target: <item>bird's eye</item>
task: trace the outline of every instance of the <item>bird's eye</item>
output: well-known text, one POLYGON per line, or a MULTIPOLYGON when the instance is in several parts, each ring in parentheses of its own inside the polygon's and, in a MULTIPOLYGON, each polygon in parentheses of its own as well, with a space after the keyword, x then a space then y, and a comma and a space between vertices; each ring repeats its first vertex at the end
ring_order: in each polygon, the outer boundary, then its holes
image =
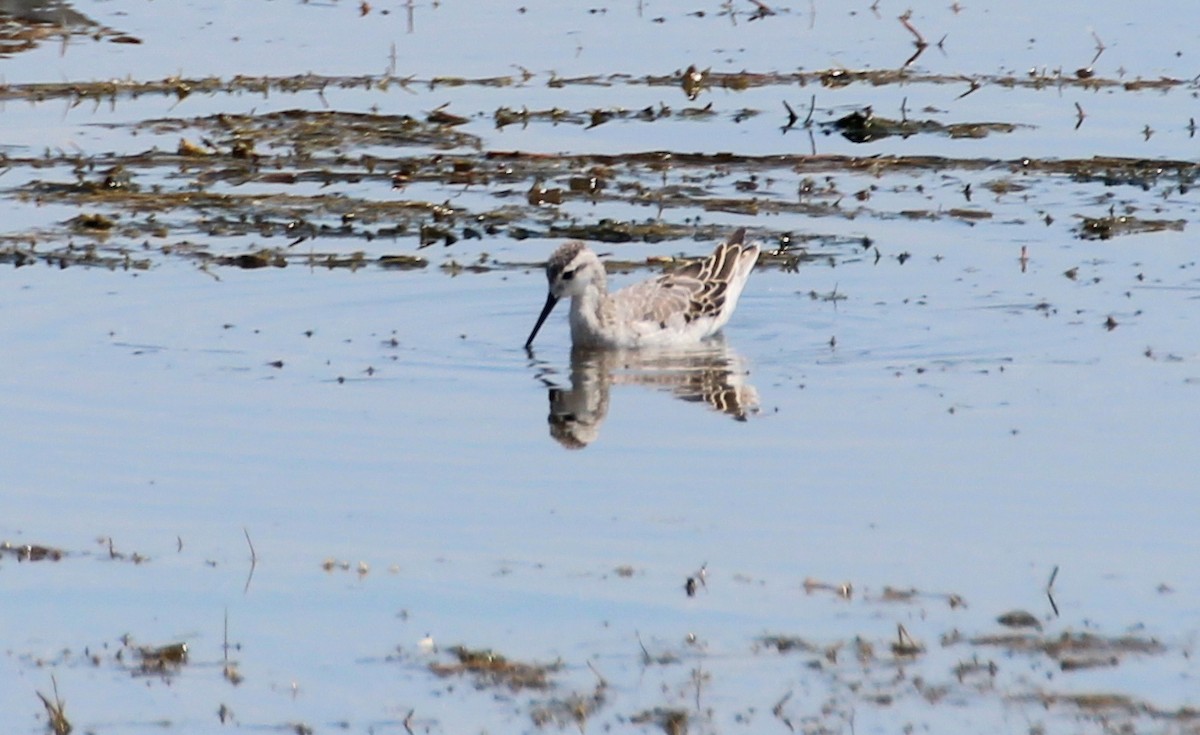
POLYGON ((569 270, 563 272, 561 276, 562 280, 568 280, 568 281, 573 279, 575 275, 575 270, 569 270))

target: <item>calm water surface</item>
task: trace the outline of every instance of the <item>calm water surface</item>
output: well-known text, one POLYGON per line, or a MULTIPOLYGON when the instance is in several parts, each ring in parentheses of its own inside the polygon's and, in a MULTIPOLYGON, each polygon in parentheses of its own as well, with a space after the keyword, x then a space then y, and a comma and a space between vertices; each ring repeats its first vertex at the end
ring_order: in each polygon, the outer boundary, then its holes
MULTIPOLYGON (((753 275, 719 353, 760 404, 745 422, 678 395, 687 370, 600 365, 608 406, 583 449, 567 450, 550 435, 551 389, 571 390, 573 368, 564 309, 546 324, 532 357, 519 349, 544 298, 544 274, 517 266, 451 276, 444 262, 539 263, 559 240, 493 237, 420 251, 433 262, 423 270, 198 267, 191 260, 159 258, 145 271, 38 266, 0 269, 0 540, 65 549, 62 561, 31 563, 0 555, 0 711, 14 732, 42 732, 52 674, 78 732, 222 732, 221 706, 240 727, 389 732, 418 732, 530 731, 532 707, 596 685, 589 663, 608 680, 607 699, 591 726, 645 732, 635 715, 669 706, 690 712, 694 732, 786 731, 775 705, 793 722, 847 733, 903 730, 1103 731, 1094 711, 1037 699, 1111 692, 1169 713, 1197 705, 1193 653, 1200 600, 1195 580, 1200 374, 1193 192, 1049 179, 1025 194, 980 193, 996 217, 974 223, 902 216, 907 209, 960 206, 963 180, 932 173, 840 176, 847 191, 881 184, 871 204, 885 215, 843 219, 668 211, 665 218, 872 240, 872 248, 820 250, 793 272, 766 268, 753 275), (1067 673, 1048 657, 952 641, 1005 631, 994 618, 1015 607, 1034 613, 1049 640, 1065 632, 1155 639, 1164 650, 1067 673), (451 644, 494 649, 517 660, 563 663, 553 692, 515 692, 429 672, 451 644), (1099 241, 1080 241, 1069 228, 1118 204, 1185 220, 1182 228, 1099 241), (121 637, 143 646, 187 641, 190 663, 166 676, 139 672, 121 637), (773 632, 847 647, 838 659, 761 650, 756 639, 773 632), (914 662, 896 664, 887 650, 900 623, 927 648, 914 662), (955 676, 956 665, 993 659, 999 672, 980 680, 955 676), (852 599, 804 588, 805 579, 854 586, 852 599), (875 646, 875 665, 853 662, 856 636, 875 646), (244 682, 223 679, 226 638, 244 682), (651 654, 672 653, 679 663, 643 665, 640 641, 651 654), (704 567, 707 585, 688 598, 683 582, 704 567), (920 592, 913 600, 887 602, 886 587, 920 592), (1055 615, 1044 589, 1055 566, 1055 615), (912 677, 945 691, 931 697, 912 677)), ((91 21, 144 41, 121 45, 73 35, 0 60, 6 83, 123 77, 385 72, 394 43, 398 75, 492 76, 527 67, 539 81, 515 90, 460 87, 406 92, 130 100, 99 109, 7 102, 10 153, 74 145, 88 153, 175 146, 178 134, 140 135, 95 124, 297 107, 420 113, 450 101, 488 148, 552 153, 655 150, 807 153, 805 134, 780 135, 780 88, 712 93, 724 110, 745 106, 770 111, 739 126, 679 122, 493 130, 492 108, 658 104, 668 90, 642 87, 548 87, 544 74, 665 74, 693 63, 729 71, 898 67, 913 49, 894 9, 799 3, 763 20, 719 15, 724 5, 620 2, 589 10, 556 3, 420 4, 377 3, 362 17, 357 2, 71 3, 91 21)), ((1015 92, 895 87, 789 91, 794 105, 818 94, 826 118, 866 104, 952 109, 955 117, 1037 126, 977 141, 890 139, 867 151, 837 137, 818 137, 819 152, 998 156, 1197 158, 1187 127, 1195 93, 1015 92), (1077 97, 1090 117, 1074 135, 1077 97)), ((924 71, 986 73, 1087 65, 1101 36, 1103 75, 1194 77, 1195 9, 1161 18, 1112 2, 1075 12, 1037 4, 930 9, 913 20, 934 43, 917 65, 924 71)), ((42 208, 7 193, 13 234, 74 216, 59 205, 42 208)), ((707 240, 596 247, 625 259, 710 250, 707 240)), ((652 208, 576 205, 580 220, 656 217, 652 208)), ((1153 731, 1192 725, 1118 709, 1101 713, 1153 731)), ((374 199, 403 196, 366 181, 339 190, 374 199)), ((235 252, 258 243, 251 236, 212 245, 235 252)), ((386 252, 418 252, 414 238, 386 243, 386 252)), ((441 191, 440 196, 489 199, 490 191, 441 191)))

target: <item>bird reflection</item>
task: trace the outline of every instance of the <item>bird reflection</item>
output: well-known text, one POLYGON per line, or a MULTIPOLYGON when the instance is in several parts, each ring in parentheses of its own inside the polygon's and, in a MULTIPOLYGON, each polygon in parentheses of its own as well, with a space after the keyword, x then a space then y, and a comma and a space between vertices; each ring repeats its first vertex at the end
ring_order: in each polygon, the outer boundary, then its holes
POLYGON ((95 25, 94 21, 72 8, 70 3, 63 0, 0 0, 0 18, 7 18, 13 20, 62 26, 95 25))
POLYGON ((89 34, 98 39, 103 38, 132 42, 137 40, 100 25, 89 17, 73 8, 71 3, 64 0, 0 0, 0 58, 33 49, 46 40, 61 40, 65 48, 68 38, 75 35, 89 34))
POLYGON ((539 377, 548 386, 550 435, 566 449, 580 449, 595 441, 608 412, 610 391, 613 385, 641 385, 669 392, 684 401, 702 403, 739 421, 744 421, 758 409, 758 397, 754 387, 745 382, 747 370, 744 360, 718 338, 687 349, 640 350, 632 351, 572 348, 570 367, 570 389, 559 387, 552 378, 552 371, 548 370, 539 377))

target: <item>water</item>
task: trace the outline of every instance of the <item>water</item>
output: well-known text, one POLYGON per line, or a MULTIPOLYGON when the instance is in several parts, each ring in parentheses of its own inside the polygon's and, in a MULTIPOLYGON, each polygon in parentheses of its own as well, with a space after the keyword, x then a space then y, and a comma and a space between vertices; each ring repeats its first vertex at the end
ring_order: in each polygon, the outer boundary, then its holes
MULTIPOLYGON (((196 210, 163 210, 167 234, 90 238, 61 224, 80 210, 146 218, 115 200, 36 203, 29 181, 74 181, 70 166, 14 165, 3 180, 10 237, 39 233, 41 251, 88 244, 149 259, 147 269, 35 265, 0 270, 1 540, 62 548, 63 560, 30 562, 0 553, 0 710, 16 732, 43 731, 52 675, 78 732, 221 731, 229 727, 398 732, 530 731, 538 708, 607 683, 590 727, 643 732, 639 714, 676 708, 697 732, 821 727, 838 732, 893 732, 909 724, 930 729, 1097 731, 1114 722, 1150 730, 1189 726, 1198 601, 1189 561, 1195 556, 1197 399, 1195 193, 1167 174, 1146 187, 1010 169, 1003 161, 1128 156, 1196 161, 1187 123, 1193 91, 1039 91, 990 85, 960 100, 953 84, 708 90, 693 104, 676 88, 626 84, 547 87, 547 74, 665 74, 693 63, 723 71, 898 67, 913 51, 897 11, 795 5, 760 21, 719 15, 721 7, 620 3, 596 13, 557 4, 415 5, 410 34, 404 5, 378 2, 362 17, 357 3, 75 3, 71 8, 141 45, 72 36, 3 59, 6 82, 248 74, 384 74, 395 42, 397 75, 497 76, 523 65, 537 75, 528 85, 400 90, 126 99, 99 107, 7 102, 11 157, 74 144, 86 155, 175 149, 180 133, 134 133, 125 125, 155 118, 300 108, 423 114, 447 101, 487 150, 558 154, 657 151, 807 154, 807 131, 780 133, 782 97, 800 109, 815 91, 821 120, 870 104, 891 118, 906 97, 910 117, 1035 125, 977 141, 918 135, 857 146, 837 135, 814 135, 818 154, 950 156, 950 164, 892 172, 840 165, 816 175, 781 165, 677 166, 665 174, 619 160, 613 181, 700 187, 698 201, 657 207, 629 198, 531 208, 518 221, 538 226, 530 240, 497 234, 419 249, 415 231, 380 239, 322 237, 288 248, 288 268, 239 269, 178 256, 181 241, 221 254, 287 245, 282 236, 210 233, 196 210), (551 436, 549 388, 571 388, 572 366, 565 311, 546 322, 532 357, 520 348, 545 297, 545 276, 534 266, 560 242, 543 228, 604 218, 748 228, 772 246, 780 232, 817 234, 794 271, 765 264, 751 279, 721 348, 761 403, 746 422, 674 395, 652 366, 615 369, 606 411, 585 449, 566 450, 551 436), (714 102, 719 120, 494 127, 494 107, 637 108, 663 101, 675 108, 714 102), (492 649, 519 662, 562 663, 550 691, 519 690, 431 672, 453 644, 492 649), (1037 616, 1046 642, 1090 632, 1104 642, 1077 654, 1098 666, 1063 671, 1061 655, 1021 652, 971 639, 1006 632, 994 618, 1017 607, 1037 616), (703 199, 735 195, 791 203, 805 175, 835 184, 841 203, 817 216, 705 208, 703 199), (1075 226, 1112 208, 1146 219, 1183 221, 1182 228, 1082 241, 1075 226), (179 670, 144 672, 134 649, 187 641, 190 660, 179 670), (305 250, 368 253, 358 269, 305 266, 305 250), (425 256, 425 269, 389 271, 370 262, 384 252, 425 256), (767 633, 803 637, 816 651, 780 654, 758 640, 767 633), (899 623, 926 648, 912 660, 891 653, 899 623), (991 218, 969 221, 943 216, 953 206, 989 211, 991 218), (954 673, 976 659, 997 664, 996 675, 954 673), (1128 698, 1101 706, 1070 699, 1100 693, 1128 698), (753 172, 765 181, 755 195, 733 186, 753 172), (1162 646, 1149 654, 1118 642, 1123 635, 1162 646), (849 600, 804 581, 853 586, 849 600), (738 124, 731 116, 745 106, 764 112, 738 124), (1076 99, 1088 116, 1074 132, 1076 99)), ((913 68, 926 73, 996 74, 1034 67, 1085 67, 1102 38, 1097 75, 1189 78, 1196 23, 1112 4, 1080 14, 1036 5, 932 10, 912 20, 934 44, 913 68)), ((467 187, 434 178, 398 190, 371 178, 326 186, 222 183, 227 193, 338 193, 364 201, 447 200, 472 215, 525 200, 522 174, 467 187)), ((695 239, 595 245, 621 259, 708 252, 712 242, 695 239)), ((185 167, 155 162, 136 173, 144 186, 189 187, 185 167)))

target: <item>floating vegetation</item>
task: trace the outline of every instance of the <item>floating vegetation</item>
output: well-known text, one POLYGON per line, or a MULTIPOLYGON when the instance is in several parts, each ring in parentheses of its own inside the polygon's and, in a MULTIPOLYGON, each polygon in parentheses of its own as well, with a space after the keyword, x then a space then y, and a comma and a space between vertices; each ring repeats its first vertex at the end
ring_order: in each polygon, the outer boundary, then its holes
POLYGON ((1087 240, 1105 240, 1119 236, 1164 231, 1168 230, 1182 232, 1185 226, 1185 220, 1157 220, 1143 219, 1129 215, 1110 215, 1098 218, 1083 217, 1077 231, 1080 238, 1087 240))
POLYGON ((642 725, 649 724, 657 726, 668 735, 683 735, 688 732, 689 714, 686 710, 670 708, 655 707, 649 710, 645 710, 630 717, 630 723, 642 725))
POLYGON ((449 649, 449 653, 455 657, 456 662, 448 664, 435 662, 428 665, 431 671, 441 677, 471 675, 480 686, 502 686, 513 690, 530 689, 544 689, 550 685, 549 675, 558 670, 559 664, 544 665, 511 661, 503 656, 487 649, 469 649, 463 646, 454 646, 449 649))
POLYGON ((953 138, 982 138, 994 133, 1013 133, 1019 126, 1008 123, 966 123, 944 124, 929 120, 891 119, 876 115, 869 107, 862 111, 855 112, 831 122, 821 124, 830 132, 836 131, 848 140, 855 143, 865 143, 893 136, 906 137, 921 134, 941 134, 953 138))
POLYGON ((783 635, 769 635, 758 638, 758 642, 762 645, 769 648, 773 648, 780 653, 785 653, 794 651, 799 652, 810 653, 818 651, 819 647, 799 637, 783 635))
POLYGON ((1155 639, 1130 636, 1107 637, 1089 633, 1074 633, 1065 631, 1058 635, 1049 637, 1027 634, 987 635, 970 638, 970 644, 978 646, 996 646, 1012 652, 1040 652, 1061 662, 1066 658, 1083 656, 1096 657, 1106 657, 1132 654, 1155 655, 1165 652, 1163 644, 1155 639))
MULTIPOLYGON (((425 268, 431 259, 414 251, 457 248, 483 238, 577 238, 614 244, 715 238, 728 227, 726 217, 757 217, 755 236, 780 243, 761 262, 791 271, 817 255, 793 244, 817 245, 831 265, 855 256, 852 238, 772 229, 772 217, 937 221, 1017 226, 1054 217, 1019 203, 1035 200, 1030 188, 1059 177, 1111 187, 1187 191, 1200 174, 1197 161, 1111 157, 1014 159, 902 154, 851 156, 787 152, 775 154, 657 150, 616 153, 551 153, 490 148, 477 121, 501 127, 545 123, 594 127, 621 120, 661 124, 703 118, 736 125, 763 111, 699 101, 678 107, 662 103, 642 107, 600 106, 583 109, 498 107, 489 112, 436 107, 420 115, 295 109, 261 113, 159 118, 105 126, 155 141, 139 153, 90 153, 47 150, 42 155, 0 154, 11 185, 2 194, 26 204, 71 206, 77 212, 67 219, 0 236, 0 262, 141 270, 169 256, 191 258, 201 267, 269 268, 292 264, 330 268, 425 268), (961 180, 961 200, 929 202, 929 192, 951 179, 961 180), (994 194, 994 204, 972 200, 973 192, 994 194), (286 237, 286 246, 260 243, 259 239, 286 237), (713 222, 703 221, 695 213, 717 214, 713 222)), ((391 76, 328 77, 304 76, 217 79, 113 80, 95 84, 0 86, 0 98, 117 95, 319 91, 329 85, 381 91, 418 82, 391 76)), ((724 73, 694 68, 666 76, 556 79, 553 84, 671 84, 697 97, 712 88, 745 89, 773 84, 961 82, 963 77, 922 76, 910 70, 871 72, 724 73)), ((815 97, 802 125, 862 142, 923 134, 968 138, 1017 131, 1013 123, 910 119, 903 104, 897 120, 866 107, 828 122, 813 123, 815 97)), ((1083 219, 1076 234, 1089 239, 1183 228, 1184 219, 1142 219, 1128 203, 1122 215, 1083 219)), ((424 80, 425 85, 509 87, 536 83, 537 74, 514 77, 424 80)), ((448 254, 440 269, 450 275, 530 265, 526 262, 483 262, 448 254)), ((800 116, 784 100, 786 129, 800 124, 800 116)), ((1063 79, 1063 84, 1104 84, 1095 76, 1063 79)))
POLYGON ((206 117, 151 119, 135 124, 133 128, 161 135, 195 131, 204 136, 206 148, 182 140, 176 152, 189 157, 225 156, 237 159, 251 159, 261 154, 255 152, 259 143, 272 148, 287 148, 297 162, 302 162, 310 151, 373 145, 394 147, 421 146, 450 149, 480 147, 479 137, 450 130, 443 118, 433 118, 422 121, 407 115, 292 109, 283 111, 252 115, 223 113, 206 117))
MULTIPOLYGON (((678 654, 652 655, 635 631, 637 647, 605 658, 613 668, 645 678, 650 665, 663 681, 657 702, 641 702, 632 713, 619 710, 629 689, 613 686, 588 660, 585 664, 517 662, 490 649, 455 646, 444 652, 449 660, 426 661, 440 655, 430 639, 420 642, 422 668, 439 678, 470 678, 475 687, 462 690, 489 692, 488 700, 516 703, 538 728, 610 729, 616 721, 653 728, 669 733, 682 733, 714 723, 716 708, 704 700, 709 681, 727 675, 723 665, 734 661, 735 676, 747 676, 747 667, 762 669, 758 675, 777 676, 781 664, 811 697, 793 702, 795 689, 784 691, 769 713, 792 731, 840 731, 859 712, 886 710, 909 699, 960 707, 997 697, 1008 703, 1030 702, 1051 713, 1139 720, 1193 722, 1200 714, 1187 707, 1166 708, 1119 691, 1052 691, 1040 676, 1028 678, 1026 670, 1043 671, 1038 655, 1053 660, 1064 674, 1098 667, 1115 668, 1130 656, 1160 656, 1175 650, 1154 638, 1127 633, 1109 636, 1096 632, 1013 632, 968 636, 923 609, 917 618, 925 631, 933 624, 948 626, 932 652, 900 623, 893 637, 864 633, 822 640, 785 633, 764 634, 750 641, 746 656, 710 655, 704 642, 688 634, 686 657, 696 666, 680 667, 678 654), (589 670, 594 678, 591 684, 568 680, 589 670), (961 647, 967 652, 947 669, 941 667, 961 647), (808 703, 813 695, 822 699, 818 713, 808 703), (1000 650, 1003 656, 987 656, 988 649, 1000 650), (799 667, 780 658, 799 660, 799 667)), ((126 634, 115 645, 107 643, 74 653, 64 649, 51 659, 20 656, 26 667, 109 666, 138 678, 151 677, 169 681, 190 664, 191 650, 185 641, 143 646, 126 634)), ((866 608, 863 620, 872 621, 896 608, 887 594, 867 592, 844 600, 847 605, 866 608)), ((56 685, 53 697, 38 692, 51 732, 65 734, 72 730, 56 685)), ((226 619, 220 678, 237 687, 245 681, 228 653, 241 647, 230 644, 226 619)), ((936 602, 930 610, 945 610, 938 595, 923 594, 908 586, 886 585, 883 590, 903 591, 906 603, 936 602)), ((1028 623, 1029 613, 1014 611, 997 616, 1001 624, 1028 623)), ((418 720, 411 708, 399 726, 417 730, 437 720, 418 720)), ((709 595, 728 594, 729 589, 708 574, 709 595)), ((320 566, 327 571, 354 567, 330 558, 320 566)), ((222 722, 237 720, 223 703, 217 708, 222 722)), ((199 666, 195 674, 216 676, 216 666, 199 666)), ((286 725, 297 732, 311 731, 303 722, 286 725)), ((828 586, 813 582, 814 591, 828 586)))
POLYGON ((997 617, 997 622, 1007 627, 1018 628, 1022 628, 1026 627, 1040 629, 1042 627, 1040 621, 1030 613, 1023 610, 1015 610, 1002 614, 997 617))
MULTIPOLYGON (((553 88, 634 86, 669 88, 682 91, 691 101, 712 90, 741 91, 771 87, 791 88, 813 86, 837 89, 852 86, 925 85, 960 86, 970 93, 987 86, 1034 91, 1058 92, 1064 89, 1141 91, 1200 90, 1199 79, 1170 77, 1121 79, 1092 75, 1081 76, 1058 69, 1034 69, 1025 74, 942 74, 907 69, 843 69, 750 72, 698 71, 694 67, 669 74, 634 75, 618 73, 560 77, 551 72, 477 77, 442 76, 342 75, 303 74, 283 76, 237 75, 229 78, 172 76, 153 80, 118 80, 23 83, 0 85, 0 101, 39 102, 66 98, 77 104, 88 100, 113 102, 145 96, 164 96, 182 99, 194 94, 221 95, 257 94, 266 97, 279 94, 322 93, 329 89, 353 89, 379 91, 468 87, 495 88, 542 86, 553 88)), ((460 116, 436 109, 427 116, 434 119, 458 120, 460 116)))
MULTIPOLYGON (((355 240, 362 244, 416 238, 416 249, 437 245, 448 247, 484 236, 574 238, 613 243, 715 238, 726 226, 678 223, 664 218, 580 221, 560 206, 575 201, 758 215, 787 213, 847 219, 896 217, 897 212, 871 209, 868 197, 853 198, 832 183, 822 189, 801 187, 800 197, 791 200, 751 185, 736 197, 720 193, 721 179, 752 182, 778 175, 820 175, 840 171, 877 177, 893 172, 1001 171, 1063 175, 1079 180, 1187 184, 1199 174, 1197 162, 1159 161, 1152 167, 1138 159, 1020 160, 957 160, 924 156, 749 156, 729 154, 640 153, 621 155, 534 156, 517 152, 393 158, 366 156, 317 159, 311 151, 296 159, 292 152, 269 153, 281 145, 278 139, 258 139, 254 161, 238 161, 230 151, 215 153, 199 161, 170 152, 149 151, 129 156, 51 157, 48 164, 78 171, 74 181, 36 179, 7 192, 16 198, 86 208, 61 226, 0 236, 0 261, 19 266, 42 262, 60 267, 84 265, 129 269, 151 268, 156 256, 186 256, 214 266, 263 267, 289 262, 328 267, 426 267, 428 260, 409 253, 371 252, 360 245, 347 252, 329 247, 337 241, 355 240), (285 189, 302 185, 374 180, 387 187, 400 175, 408 186, 424 183, 448 186, 466 175, 482 196, 453 205, 419 198, 379 199, 336 193, 291 193, 285 189), (215 238, 277 237, 290 238, 291 246, 214 254, 215 238), (527 207, 506 203, 479 208, 488 199, 504 201, 521 180, 538 190, 527 207), (690 187, 651 185, 661 166, 698 182, 690 187), (217 183, 269 185, 276 191, 244 193, 204 191, 217 183), (139 183, 157 167, 178 183, 176 189, 139 183), (204 236, 206 245, 178 236, 204 236), (82 246, 72 242, 75 237, 90 240, 82 246)), ((1083 220, 1078 234, 1089 239, 1184 228, 1184 220, 1144 220, 1130 214, 1083 220)), ((901 212, 904 217, 972 222, 994 218, 993 211, 949 207, 901 212)), ((766 256, 762 264, 795 267, 798 253, 782 247, 766 256)), ((757 235, 795 241, 792 231, 772 231, 766 221, 757 235)), ((838 238, 806 235, 824 243, 827 255, 837 255, 838 238)), ((8 158, 9 166, 34 166, 35 159, 8 158)))
POLYGON ((0 558, 7 556, 15 557, 19 562, 58 561, 62 559, 66 552, 58 548, 37 544, 26 544, 14 545, 7 541, 2 541, 0 545, 0 558))
POLYGON ((589 662, 589 667, 596 676, 597 681, 593 690, 587 693, 573 693, 566 696, 535 703, 531 709, 531 718, 536 726, 541 727, 553 724, 561 728, 570 725, 576 726, 582 732, 586 731, 587 721, 608 702, 607 689, 609 684, 589 662))
POLYGON ((144 675, 158 675, 163 676, 177 672, 188 660, 188 648, 186 643, 180 642, 155 647, 141 646, 135 649, 138 661, 138 665, 134 672, 144 675))

